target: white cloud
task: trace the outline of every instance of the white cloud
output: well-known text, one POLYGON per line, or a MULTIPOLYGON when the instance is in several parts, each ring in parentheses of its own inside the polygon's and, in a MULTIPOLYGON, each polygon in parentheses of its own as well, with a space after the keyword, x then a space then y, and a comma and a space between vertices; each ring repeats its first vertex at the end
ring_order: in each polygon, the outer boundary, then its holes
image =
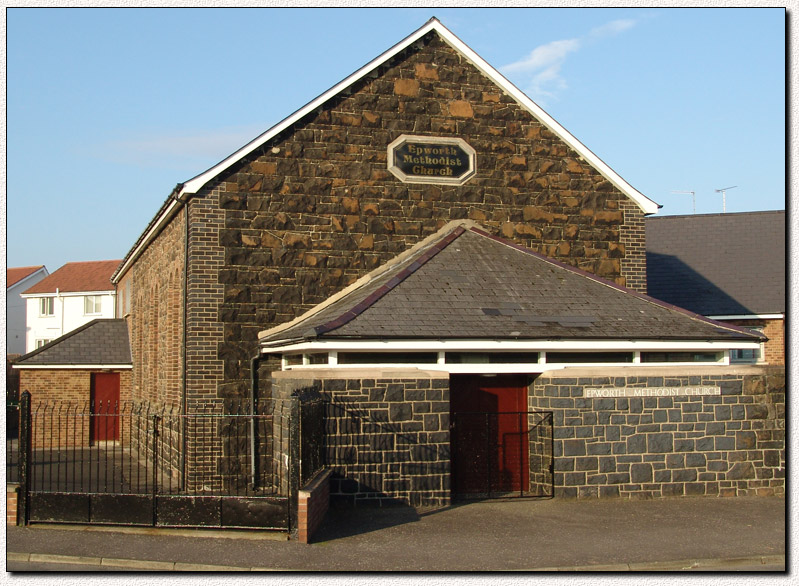
POLYGON ((547 69, 558 68, 565 59, 568 54, 579 49, 581 43, 578 39, 556 41, 537 47, 525 58, 521 60, 502 67, 502 71, 510 73, 534 71, 541 69, 547 69))
POLYGON ((607 37, 613 36, 628 30, 636 25, 636 20, 632 19, 619 19, 600 26, 593 29, 589 32, 589 37, 596 40, 607 37))
POLYGON ((524 80, 523 89, 532 99, 542 103, 549 98, 557 98, 558 92, 565 90, 568 86, 566 80, 561 74, 562 67, 568 56, 578 51, 587 43, 594 42, 617 35, 635 26, 637 21, 633 19, 618 19, 592 29, 586 35, 577 38, 553 41, 537 47, 524 58, 499 68, 502 73, 510 77, 514 77, 518 80, 524 80))

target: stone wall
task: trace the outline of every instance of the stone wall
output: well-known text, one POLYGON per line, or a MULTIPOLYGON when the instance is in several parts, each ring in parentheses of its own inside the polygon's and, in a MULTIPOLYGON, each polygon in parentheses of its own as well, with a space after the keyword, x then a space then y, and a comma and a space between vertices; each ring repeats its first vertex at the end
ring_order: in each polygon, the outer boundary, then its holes
POLYGON ((471 218, 491 232, 587 271, 643 290, 645 265, 641 210, 569 147, 459 55, 432 33, 238 163, 189 203, 206 209, 208 221, 219 221, 217 240, 210 232, 208 241, 192 241, 191 256, 204 255, 201 245, 206 242, 212 258, 203 261, 203 294, 217 294, 218 306, 211 304, 205 330, 189 332, 197 352, 206 352, 203 385, 217 384, 220 396, 246 393, 250 357, 256 348, 257 332, 290 320, 455 219, 471 218), (387 170, 387 146, 402 133, 464 138, 477 152, 477 174, 462 186, 402 183, 387 170), (218 379, 219 359, 223 364, 223 381, 218 379), (218 201, 218 215, 211 211, 218 201))
POLYGON ((310 385, 316 387, 330 402, 327 419, 326 438, 327 463, 333 474, 330 480, 331 500, 353 504, 384 504, 400 502, 414 506, 448 505, 450 497, 449 382, 446 374, 418 372, 372 373, 372 378, 365 378, 357 373, 322 371, 311 373, 306 371, 301 374, 288 372, 274 373, 273 387, 276 397, 276 407, 282 404, 282 398, 296 388, 310 385))
POLYGON ((556 495, 574 497, 651 497, 697 495, 720 496, 781 495, 785 494, 785 370, 748 367, 720 371, 685 369, 646 374, 630 369, 606 369, 606 374, 597 374, 597 370, 562 374, 554 372, 543 375, 532 384, 529 395, 530 408, 554 411, 556 495), (721 395, 691 396, 686 395, 612 398, 585 398, 585 388, 656 387, 718 386, 721 390, 721 395))

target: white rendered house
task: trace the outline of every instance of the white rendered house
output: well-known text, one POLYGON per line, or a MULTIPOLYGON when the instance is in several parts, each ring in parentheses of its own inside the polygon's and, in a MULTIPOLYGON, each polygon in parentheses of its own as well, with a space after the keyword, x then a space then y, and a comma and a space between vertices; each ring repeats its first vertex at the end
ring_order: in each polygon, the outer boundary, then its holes
POLYGON ((13 267, 7 269, 6 323, 7 337, 6 354, 26 354, 26 300, 22 298, 21 293, 39 282, 50 274, 44 265, 24 267, 13 267))
POLYGON ((35 285, 25 290, 21 296, 26 300, 26 311, 27 331, 25 352, 30 352, 95 319, 110 319, 115 317, 116 305, 116 290, 109 279, 121 261, 115 260, 68 263, 35 285))

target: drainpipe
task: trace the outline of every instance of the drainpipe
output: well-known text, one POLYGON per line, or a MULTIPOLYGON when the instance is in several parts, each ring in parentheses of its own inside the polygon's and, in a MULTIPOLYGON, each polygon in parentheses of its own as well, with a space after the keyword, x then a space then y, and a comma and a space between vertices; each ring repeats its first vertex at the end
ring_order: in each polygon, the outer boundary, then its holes
POLYGON ((182 444, 180 452, 180 481, 181 488, 186 488, 186 463, 187 437, 187 393, 188 384, 187 379, 188 370, 187 349, 188 305, 187 301, 189 280, 188 268, 189 260, 189 211, 187 203, 175 197, 175 193, 179 191, 183 184, 178 184, 171 194, 172 198, 181 203, 184 211, 185 219, 183 289, 182 309, 183 313, 182 344, 183 355, 182 360, 182 387, 180 400, 181 404, 180 409, 183 417, 181 417, 182 425, 181 433, 182 437, 182 444))
POLYGON ((61 325, 60 336, 64 336, 64 300, 60 293, 59 288, 56 288, 56 297, 60 300, 61 321, 61 325))
POLYGON ((250 361, 251 377, 250 409, 251 413, 250 430, 250 444, 252 487, 257 489, 256 445, 256 415, 258 384, 259 380, 258 375, 258 370, 262 357, 259 351, 250 361))

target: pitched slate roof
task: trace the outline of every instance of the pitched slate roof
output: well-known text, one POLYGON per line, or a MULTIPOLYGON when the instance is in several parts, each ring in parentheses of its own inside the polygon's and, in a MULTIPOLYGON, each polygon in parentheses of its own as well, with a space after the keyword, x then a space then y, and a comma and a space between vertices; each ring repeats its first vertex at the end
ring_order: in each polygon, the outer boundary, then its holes
POLYGON ((402 257, 366 277, 344 292, 286 325, 261 333, 263 345, 276 345, 294 341, 320 339, 476 339, 523 340, 760 340, 748 331, 721 324, 668 305, 490 235, 471 222, 447 227, 402 257))
POLYGON ((20 281, 39 270, 44 268, 44 265, 37 265, 39 266, 19 267, 7 268, 7 288, 11 287, 20 281))
POLYGON ((17 359, 14 365, 19 367, 44 366, 113 365, 118 366, 132 364, 127 325, 125 319, 96 319, 17 359))
POLYGON ((638 191, 539 106, 435 18, 431 18, 428 22, 386 51, 322 94, 209 169, 183 183, 177 185, 129 252, 113 278, 117 282, 135 259, 183 203, 222 173, 258 149, 302 119, 346 91, 354 84, 366 77, 382 65, 430 33, 436 34, 506 93, 513 98, 534 117, 577 152, 586 161, 641 208, 647 214, 656 213, 661 206, 638 191))
POLYGON ((649 295, 703 315, 713 316, 755 314, 784 313, 786 309, 785 290, 785 211, 754 212, 654 217, 646 219, 647 265, 647 282, 649 295))
POLYGON ((86 292, 113 291, 115 288, 110 279, 120 262, 119 260, 72 262, 66 264, 30 288, 24 291, 23 294, 37 294, 63 292, 86 292))

